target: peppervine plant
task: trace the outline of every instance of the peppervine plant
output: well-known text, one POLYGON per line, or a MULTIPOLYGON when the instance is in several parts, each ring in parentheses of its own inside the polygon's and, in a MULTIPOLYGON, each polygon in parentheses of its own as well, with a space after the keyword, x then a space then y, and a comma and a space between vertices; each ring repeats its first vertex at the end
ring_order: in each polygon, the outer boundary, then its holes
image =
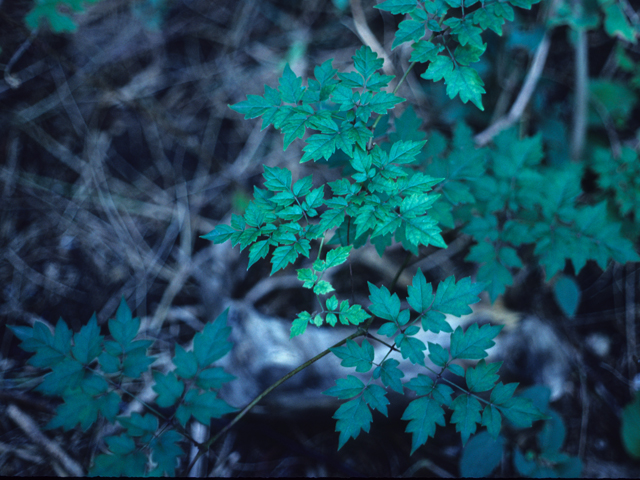
MULTIPOLYGON (((399 24, 391 49, 411 43, 411 64, 392 92, 389 87, 394 77, 380 72, 384 62, 366 45, 355 52, 352 69, 339 73, 331 59, 316 67, 305 85, 287 64, 276 88, 265 86, 263 95, 249 95, 245 101, 229 106, 249 119, 262 117, 262 129, 272 125, 283 133, 285 151, 295 140, 304 142, 300 162, 312 161, 342 170, 341 178, 318 186, 311 175, 296 180, 287 168, 265 166, 263 188, 254 187, 254 198, 242 215, 232 215, 230 225, 222 224, 203 237, 218 244, 228 241, 249 251, 248 268, 265 258, 271 263, 271 275, 295 265, 301 285, 315 293, 318 308, 298 313, 291 326, 291 337, 305 334, 308 327, 353 326, 356 332, 330 349, 346 368, 355 368, 360 375, 341 378, 325 394, 344 400, 335 413, 338 449, 371 427, 373 409, 387 416, 388 391, 414 394, 402 416, 412 437, 412 454, 446 424, 445 408, 453 412, 450 418, 465 445, 480 424, 494 440, 499 438, 503 417, 519 429, 548 417, 524 396, 514 396, 517 383, 503 384, 498 375, 501 363, 487 363, 485 359, 502 327, 489 325, 452 328, 446 317, 467 315, 483 290, 494 300, 513 282, 512 271, 526 263, 540 264, 549 280, 570 261, 578 272, 591 258, 604 268, 610 259, 623 262, 639 260, 631 242, 620 233, 620 225, 609 218, 605 202, 585 205, 580 194, 581 165, 543 166, 542 136, 522 137, 510 129, 495 137, 491 145, 477 148, 470 128, 461 122, 455 126, 451 140, 434 130, 427 137, 410 106, 397 116, 394 109, 405 100, 396 94, 410 70, 424 63, 422 79, 445 83, 447 96, 483 109, 484 83, 474 66, 488 48, 481 35, 488 29, 501 36, 503 23, 514 20, 514 7, 530 9, 537 0, 386 0, 375 8, 405 17, 399 24), (370 242, 381 257, 394 241, 412 255, 420 256, 420 247, 447 248, 442 232, 457 228, 475 240, 466 259, 480 264, 476 279, 449 277, 433 286, 419 268, 403 300, 389 288, 368 283, 370 306, 359 305, 339 297, 325 273, 346 263, 352 251, 370 242), (423 372, 405 382, 402 362, 389 356, 399 350, 403 360, 422 368, 423 372), (448 347, 416 338, 420 331, 449 334, 448 347), (382 358, 376 358, 372 341, 388 348, 382 358)), ((152 341, 136 339, 140 325, 123 300, 108 328, 114 340, 104 341, 95 318, 74 335, 61 319, 53 332, 37 321, 34 327, 12 327, 25 350, 36 353, 30 364, 53 369, 37 389, 64 399, 47 428, 87 429, 100 417, 120 425, 123 433, 105 438, 109 453, 96 456, 91 473, 109 475, 175 474, 183 437, 200 448, 194 462, 225 432, 277 385, 329 352, 325 351, 280 380, 239 412, 231 423, 204 443, 193 441, 185 427, 193 419, 204 424, 236 410, 217 396, 221 386, 233 378, 213 364, 231 350, 226 311, 195 336, 191 352, 176 345, 172 372, 152 371, 157 408, 143 402, 146 413, 122 415, 122 399, 136 397, 124 387, 152 369, 154 358, 146 355, 152 341), (160 410, 172 408, 174 413, 166 415, 160 410)), ((596 154, 595 165, 604 189, 620 183, 604 153, 596 154)), ((637 198, 619 191, 615 199, 623 212, 637 211, 637 198)), ((610 1, 600 2, 607 16, 616 8, 610 1)), ((637 158, 637 153, 623 149, 622 159, 637 158)), ((37 6, 42 6, 60 3, 40 1, 37 6)))

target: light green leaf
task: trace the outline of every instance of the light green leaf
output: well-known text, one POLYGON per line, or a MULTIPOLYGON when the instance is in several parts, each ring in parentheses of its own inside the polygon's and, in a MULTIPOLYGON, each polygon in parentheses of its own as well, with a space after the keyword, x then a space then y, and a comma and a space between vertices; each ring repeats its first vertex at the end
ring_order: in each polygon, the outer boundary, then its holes
POLYGON ((446 91, 448 96, 452 99, 458 94, 463 103, 467 103, 470 99, 480 110, 485 111, 482 102, 481 95, 487 92, 483 88, 484 83, 478 74, 473 68, 465 66, 458 66, 453 71, 446 75, 445 80, 447 87, 446 91))

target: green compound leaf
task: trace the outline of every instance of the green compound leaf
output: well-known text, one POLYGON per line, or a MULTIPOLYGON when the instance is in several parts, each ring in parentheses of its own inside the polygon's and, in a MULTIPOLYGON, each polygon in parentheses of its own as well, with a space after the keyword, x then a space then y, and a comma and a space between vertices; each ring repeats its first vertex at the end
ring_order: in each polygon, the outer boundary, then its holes
POLYGON ((462 442, 464 447, 471 434, 475 433, 478 424, 481 420, 480 412, 482 408, 481 405, 477 399, 469 395, 464 394, 457 397, 453 402, 452 407, 454 411, 451 418, 451 422, 456 424, 456 431, 461 433, 462 442))
POLYGON ((212 323, 208 323, 201 332, 195 335, 194 340, 194 347, 193 351, 195 355, 200 368, 205 368, 226 355, 234 345, 228 339, 232 329, 226 325, 228 317, 229 310, 228 308, 218 316, 212 323))
MULTIPOLYGON (((123 356, 122 367, 122 372, 124 376, 131 378, 139 378, 143 372, 147 371, 148 367, 155 361, 156 357, 147 357, 147 346, 142 346, 144 347, 132 349, 123 356)), ((143 343, 142 341, 140 342, 133 342, 131 345, 138 343, 143 343)))
POLYGON ((504 325, 492 326, 488 324, 484 325, 480 328, 477 324, 472 324, 464 333, 461 327, 457 327, 451 337, 451 345, 450 350, 452 359, 463 359, 478 360, 484 358, 489 354, 485 351, 496 343, 492 340, 501 330, 504 325))
POLYGON ((352 248, 352 246, 348 246, 346 247, 339 247, 335 249, 331 250, 327 253, 325 262, 325 267, 323 270, 337 266, 345 262, 347 259, 352 248))
POLYGON ((97 324, 97 319, 94 312, 87 325, 83 326, 79 332, 74 335, 74 345, 70 350, 77 361, 86 366, 93 361, 103 350, 102 346, 103 336, 99 335, 100 330, 97 324))
POLYGON ((46 426, 45 429, 54 429, 60 427, 68 431, 74 429, 79 423, 82 431, 87 431, 96 420, 101 409, 105 408, 109 411, 109 405, 104 406, 104 402, 112 402, 114 395, 118 403, 120 398, 113 392, 103 400, 99 401, 93 396, 78 389, 75 390, 67 390, 68 394, 64 395, 64 403, 57 407, 56 414, 46 426))
POLYGON ((118 436, 105 437, 105 441, 113 455, 98 455, 89 473, 96 476, 144 476, 147 457, 143 452, 137 450, 133 439, 125 434, 118 436))
POLYGON ((176 417, 183 428, 192 416, 199 422, 206 426, 210 424, 211 418, 220 418, 224 415, 238 410, 228 405, 225 401, 218 397, 215 393, 207 391, 201 394, 196 390, 192 389, 185 394, 183 401, 178 407, 176 413, 176 417))
POLYGON ((115 341, 119 343, 124 348, 135 338, 138 333, 140 325, 140 321, 139 317, 133 318, 130 310, 123 296, 117 310, 115 319, 108 320, 109 330, 115 341))
POLYGON ((304 311, 299 313, 296 319, 292 323, 290 335, 290 340, 296 336, 303 334, 306 330, 307 326, 311 320, 311 316, 308 312, 304 311))
POLYGON ((342 359, 341 365, 345 367, 356 367, 356 371, 361 373, 369 371, 371 369, 374 356, 374 351, 372 346, 366 339, 362 341, 362 345, 360 346, 353 340, 348 339, 345 346, 333 348, 331 350, 336 356, 342 359))
POLYGON ((486 405, 483 411, 481 424, 487 427, 487 430, 491 436, 496 440, 498 436, 501 428, 502 421, 502 417, 499 410, 495 406, 491 405, 486 405))
POLYGON ((381 366, 376 367, 373 374, 373 378, 380 378, 383 384, 384 385, 401 394, 403 393, 403 386, 400 379, 404 377, 404 373, 399 369, 398 370, 399 361, 392 359, 388 359, 383 362, 381 366))
POLYGON ((309 255, 310 245, 309 241, 305 239, 299 239, 297 242, 290 245, 284 245, 279 247, 274 250, 272 258, 272 269, 270 275, 271 275, 281 269, 283 269, 290 263, 294 263, 300 254, 301 254, 308 258, 309 255))
POLYGON ((518 385, 518 383, 511 383, 504 385, 500 382, 494 388, 491 393, 490 399, 491 403, 498 405, 502 405, 512 397, 514 392, 518 385))
POLYGON ((423 39, 412 45, 413 49, 410 61, 422 63, 431 62, 435 61, 437 54, 444 50, 444 45, 434 45, 431 41, 423 39))
POLYGON ((467 103, 470 99, 481 111, 484 111, 481 95, 487 92, 483 89, 484 83, 478 74, 473 68, 466 66, 459 66, 445 76, 446 91, 447 95, 452 99, 458 94, 463 103, 467 103))
POLYGON ((184 452, 178 444, 182 439, 181 435, 173 430, 165 430, 159 435, 153 438, 149 444, 151 451, 151 460, 158 466, 149 473, 152 475, 156 475, 160 476, 164 474, 170 476, 174 476, 178 463, 178 459, 184 455, 184 452))
POLYGON ((338 451, 351 438, 357 439, 361 429, 368 433, 372 419, 371 412, 363 395, 341 405, 332 417, 337 420, 336 425, 336 432, 340 432, 338 451))
POLYGON ((188 352, 179 345, 176 345, 175 354, 173 360, 173 362, 176 367, 175 373, 185 379, 190 379, 197 373, 198 367, 198 362, 195 354, 192 350, 188 352))
POLYGON ((424 350, 426 350, 426 345, 421 341, 416 338, 401 333, 400 335, 396 336, 394 340, 396 345, 400 349, 403 359, 407 358, 414 364, 424 365, 424 350))
POLYGON ((160 407, 165 408, 173 406, 182 395, 185 387, 183 382, 177 379, 175 373, 171 372, 165 375, 159 372, 153 372, 153 376, 155 384, 152 388, 158 395, 156 402, 160 407))
POLYGON ((68 389, 72 389, 76 388, 84 377, 84 369, 83 365, 74 359, 67 357, 61 362, 57 364, 49 374, 45 375, 43 382, 35 389, 48 395, 62 395, 68 389))
POLYGON ((375 72, 375 71, 383 67, 383 59, 379 59, 376 53, 374 53, 369 46, 364 46, 357 50, 355 55, 352 57, 354 61, 354 66, 357 72, 360 73, 365 80, 372 76, 375 72))
POLYGON ((196 385, 203 389, 219 390, 223 385, 223 384, 231 381, 236 378, 236 377, 228 373, 221 367, 213 367, 202 370, 196 377, 196 385))
POLYGON ((132 437, 140 437, 149 434, 155 433, 158 429, 159 423, 158 418, 151 414, 145 414, 144 416, 136 412, 133 412, 130 417, 119 416, 117 419, 120 424, 127 429, 127 434, 132 437))
POLYGON ((28 363, 36 367, 52 367, 65 359, 71 350, 71 343, 72 333, 62 318, 58 320, 53 336, 47 326, 42 322, 36 321, 32 327, 8 326, 21 341, 20 347, 27 352, 35 352, 35 355, 29 359, 28 363))
POLYGON ((409 41, 418 42, 425 34, 425 22, 409 19, 401 22, 396 32, 394 41, 392 45, 392 50, 404 43, 409 41))
POLYGON ((349 374, 346 379, 336 379, 336 386, 330 388, 323 392, 324 395, 334 396, 341 399, 348 399, 360 394, 365 387, 364 383, 356 377, 349 374))
POLYGON ((380 318, 388 320, 396 321, 400 312, 400 300, 395 292, 392 296, 385 286, 379 288, 369 282, 368 282, 370 293, 369 297, 372 303, 369 309, 373 314, 380 318))
POLYGON ((387 406, 390 402, 386 397, 386 390, 378 385, 372 384, 367 386, 363 392, 363 398, 368 405, 372 408, 381 412, 384 416, 388 416, 387 410, 387 406))
POLYGON ((438 344, 428 342, 429 353, 429 357, 434 364, 441 367, 445 367, 449 360, 449 352, 445 348, 438 344))
POLYGON ((547 419, 548 417, 541 412, 533 403, 530 399, 522 397, 513 397, 501 404, 501 413, 517 428, 529 428, 532 424, 533 421, 547 419))
POLYGON ((407 407, 402 416, 402 420, 410 420, 405 431, 412 434, 412 440, 411 455, 415 452, 417 448, 424 444, 429 437, 433 437, 435 433, 436 425, 445 426, 444 411, 438 402, 431 398, 425 397, 421 397, 411 402, 407 407))
POLYGON ((407 301, 413 310, 421 314, 425 313, 430 309, 433 302, 434 296, 432 292, 432 285, 426 282, 426 278, 419 268, 413 279, 412 285, 408 286, 408 294, 407 301))
POLYGON ((469 277, 462 278, 456 285, 455 276, 451 276, 439 283, 432 309, 445 313, 451 314, 459 317, 473 312, 469 305, 474 304, 480 301, 478 294, 483 290, 484 286, 482 283, 473 283, 469 277))
POLYGON ((279 92, 283 101, 289 103, 297 103, 302 97, 304 91, 304 87, 302 87, 302 79, 296 76, 287 62, 284 69, 283 74, 280 80, 279 92))
POLYGON ((377 5, 373 7, 382 10, 387 11, 393 14, 404 14, 409 13, 416 9, 417 5, 415 0, 387 0, 377 5))
POLYGON ((449 76, 453 70, 454 66, 452 60, 447 56, 441 55, 437 55, 435 60, 431 61, 427 70, 420 76, 428 80, 438 81, 449 76))
POLYGON ((499 379, 499 375, 496 374, 503 362, 499 362, 488 364, 482 358, 475 367, 467 369, 465 377, 468 388, 473 392, 482 392, 487 391, 493 388, 495 384, 499 379))

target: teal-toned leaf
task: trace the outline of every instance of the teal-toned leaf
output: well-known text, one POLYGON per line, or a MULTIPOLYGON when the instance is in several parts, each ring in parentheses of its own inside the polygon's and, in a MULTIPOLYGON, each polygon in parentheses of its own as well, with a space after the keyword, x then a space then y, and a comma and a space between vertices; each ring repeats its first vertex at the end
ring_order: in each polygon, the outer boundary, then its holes
POLYGON ((472 313, 472 309, 468 305, 474 304, 480 301, 479 294, 485 286, 481 283, 473 283, 469 276, 459 280, 456 285, 455 276, 451 276, 439 283, 433 305, 433 309, 444 313, 448 313, 456 316, 460 316, 472 313))
POLYGON ((358 49, 353 57, 355 70, 362 75, 364 79, 368 79, 374 72, 383 67, 383 60, 378 58, 376 53, 373 52, 370 47, 364 46, 358 49))
POLYGON ((398 27, 392 46, 392 50, 404 43, 409 41, 418 42, 425 34, 425 22, 409 19, 401 22, 398 27))
POLYGON ((291 329, 290 338, 294 338, 296 336, 303 334, 306 330, 308 324, 311 320, 311 316, 308 312, 304 311, 300 313, 292 323, 291 329))
POLYGON ((296 76, 288 64, 286 64, 284 70, 282 77, 280 79, 279 91, 284 102, 291 103, 297 103, 302 97, 304 91, 304 87, 302 87, 302 79, 296 76))
POLYGON ((158 419, 155 415, 149 414, 142 415, 134 411, 129 417, 121 416, 117 417, 118 422, 127 429, 127 435, 134 437, 139 437, 149 433, 155 433, 158 429, 159 424, 158 419))
POLYGON ((404 14, 409 13, 416 9, 417 5, 415 0, 387 0, 377 5, 373 7, 381 10, 387 11, 393 14, 404 14))
POLYGON ((428 342, 429 355, 428 356, 432 362, 436 365, 441 367, 445 367, 449 360, 449 352, 443 347, 439 344, 428 342))
POLYGON ((401 394, 403 393, 403 386, 400 379, 404 377, 404 373, 398 368, 399 362, 394 359, 387 359, 382 364, 374 370, 373 378, 380 378, 383 384, 384 385, 401 394))
POLYGON ((78 333, 74 334, 74 345, 71 349, 71 351, 76 360, 84 365, 88 365, 90 363, 103 351, 102 344, 103 338, 100 334, 100 330, 97 324, 97 319, 94 312, 87 325, 83 326, 78 333))
POLYGON ((489 476, 501 462, 503 457, 506 440, 504 437, 493 438, 486 432, 481 432, 470 439, 464 448, 462 454, 460 461, 460 476, 465 477, 479 478, 489 476))
POLYGON ((439 44, 437 45, 433 44, 430 40, 423 39, 412 45, 413 48, 410 60, 412 62, 416 62, 423 63, 435 61, 437 54, 444 50, 444 46, 439 44))
POLYGON ((495 406, 491 405, 486 405, 483 411, 481 425, 486 426, 489 434, 495 439, 497 439, 501 428, 502 417, 499 411, 495 406))
POLYGON ((46 426, 45 429, 54 429, 60 427, 67 431, 74 429, 79 423, 81 429, 86 432, 97 419, 100 404, 96 402, 94 397, 78 389, 69 392, 69 394, 64 396, 64 403, 58 406, 56 410, 56 414, 46 426))
POLYGON ((228 405, 225 401, 217 397, 215 393, 206 391, 200 395, 196 389, 191 389, 185 395, 183 401, 179 406, 176 412, 176 417, 182 426, 184 427, 191 416, 204 425, 209 426, 211 418, 220 418, 224 415, 236 411, 237 409, 228 405))
POLYGON ((132 318, 131 310, 129 308, 123 296, 117 310, 115 319, 110 319, 108 323, 110 332, 116 342, 117 342, 124 347, 134 339, 138 333, 140 325, 140 320, 138 317, 132 318))
POLYGON ((360 394, 365 387, 364 383, 356 377, 348 375, 346 379, 336 379, 336 386, 330 388, 321 393, 325 395, 334 396, 341 399, 348 399, 360 394))
POLYGON ((421 321, 423 330, 427 331, 431 331, 435 333, 444 332, 453 332, 453 329, 447 321, 445 315, 439 312, 431 310, 424 314, 421 321))
POLYGON ((341 405, 337 410, 333 417, 336 421, 336 431, 340 433, 338 450, 351 438, 357 438, 361 430, 369 432, 370 426, 372 419, 370 410, 363 396, 360 396, 341 405))
POLYGON ((181 442, 183 437, 174 430, 168 430, 164 431, 157 436, 153 438, 149 444, 151 451, 151 459, 157 465, 156 470, 159 476, 166 474, 168 476, 174 476, 178 463, 178 459, 184 455, 184 452, 178 444, 181 442))
POLYGON ((517 387, 519 383, 511 383, 504 385, 500 381, 494 388, 491 393, 490 400, 492 404, 501 405, 511 398, 517 387))
POLYGON ((436 425, 445 426, 444 411, 440 405, 433 398, 422 397, 412 401, 407 407, 402 416, 402 420, 410 420, 405 431, 412 434, 412 440, 411 455, 419 447, 425 443, 429 437, 433 437, 435 433, 436 425))
POLYGON ((532 424, 533 421, 540 420, 548 418, 537 408, 534 405, 530 399, 521 397, 512 397, 501 405, 500 409, 503 415, 517 428, 529 428, 532 424))
POLYGON ((575 314, 580 301, 581 292, 578 284, 573 278, 565 276, 561 276, 555 284, 554 287, 554 294, 557 302, 563 312, 567 317, 572 318, 575 314))
POLYGON ((203 368, 207 367, 217 360, 225 356, 231 349, 233 345, 228 339, 231 332, 231 328, 226 326, 229 310, 225 309, 213 322, 207 323, 202 331, 194 336, 194 347, 193 351, 196 357, 199 367, 203 368))
POLYGON ((395 292, 392 296, 385 286, 379 288, 369 282, 368 282, 370 293, 369 299, 371 300, 372 304, 369 309, 372 313, 380 318, 394 321, 397 319, 400 312, 400 300, 395 292))
POLYGON ((400 350, 403 358, 407 358, 414 364, 424 365, 424 350, 426 350, 426 345, 421 341, 416 338, 403 334, 402 334, 395 337, 394 342, 395 340, 396 345, 400 350))
POLYGON ((477 323, 471 325, 464 333, 461 327, 457 327, 451 337, 451 344, 450 351, 453 359, 463 359, 478 360, 484 358, 489 354, 485 351, 496 343, 492 340, 501 330, 503 325, 494 326, 486 324, 480 328, 477 323))
POLYGON ((454 66, 452 60, 447 56, 441 55, 437 55, 435 60, 431 61, 426 71, 419 76, 428 80, 438 81, 449 76, 453 70, 454 66))
POLYGON ((496 374, 503 362, 499 362, 487 364, 484 359, 481 359, 475 367, 466 369, 466 383, 471 392, 483 392, 492 389, 500 376, 496 374))
POLYGON ((35 389, 48 395, 54 395, 58 396, 63 394, 68 389, 72 389, 76 388, 84 376, 84 368, 82 364, 74 359, 68 357, 56 365, 52 372, 46 375, 41 384, 35 389))
POLYGON ((363 392, 363 398, 370 408, 377 410, 383 414, 383 415, 388 416, 387 409, 387 405, 389 404, 389 400, 386 397, 386 391, 378 385, 372 384, 367 386, 363 392))
POLYGON ((621 435, 625 449, 630 456, 636 459, 640 459, 640 393, 637 392, 632 402, 625 406, 622 413, 622 422, 621 435))
POLYGON ((478 74, 473 68, 466 66, 458 66, 450 73, 445 78, 447 96, 452 99, 458 94, 463 103, 467 103, 470 99, 480 110, 484 111, 481 95, 487 92, 483 89, 484 83, 478 74))
POLYGON ((453 413, 450 421, 456 425, 456 431, 460 433, 461 435, 463 445, 465 445, 471 434, 475 433, 478 424, 481 420, 480 412, 482 407, 477 399, 469 395, 464 394, 457 397, 453 402, 453 413))
POLYGON ((123 375, 130 378, 139 378, 143 372, 147 371, 148 367, 157 359, 154 357, 148 357, 146 347, 129 350, 124 356, 122 366, 123 375))
POLYGON ((413 391, 420 396, 431 395, 431 394, 435 388, 435 381, 425 374, 419 374, 404 385, 413 391))
POLYGON ((266 257, 269 253, 270 245, 269 240, 262 240, 254 243, 250 248, 249 255, 249 259, 248 263, 247 270, 255 263, 259 260, 266 257))
POLYGON ((193 351, 186 352, 180 345, 176 345, 175 354, 173 360, 173 362, 176 367, 176 374, 185 379, 191 379, 196 373, 198 369, 198 362, 196 356, 193 351))
POLYGON ((206 369, 205 369, 198 373, 196 379, 196 383, 200 388, 205 389, 219 390, 224 384, 237 378, 228 373, 221 367, 211 367, 206 369))
POLYGON ((159 372, 153 372, 153 376, 155 384, 152 388, 158 395, 156 402, 160 407, 165 408, 173 406, 180 397, 184 391, 184 383, 180 380, 177 379, 175 373, 171 372, 165 375, 159 372))
POLYGON ((29 359, 28 363, 36 367, 51 367, 63 361, 67 356, 71 349, 71 343, 72 333, 62 318, 57 321, 53 336, 47 326, 43 322, 36 321, 33 328, 29 327, 9 326, 16 335, 22 341, 19 347, 28 352, 35 352, 35 355, 29 359))
POLYGON ((334 354, 342 360, 341 365, 344 367, 356 367, 356 371, 361 373, 369 371, 371 369, 374 356, 374 351, 372 346, 366 339, 362 341, 362 345, 360 346, 353 340, 348 339, 345 346, 343 346, 330 349, 334 354))

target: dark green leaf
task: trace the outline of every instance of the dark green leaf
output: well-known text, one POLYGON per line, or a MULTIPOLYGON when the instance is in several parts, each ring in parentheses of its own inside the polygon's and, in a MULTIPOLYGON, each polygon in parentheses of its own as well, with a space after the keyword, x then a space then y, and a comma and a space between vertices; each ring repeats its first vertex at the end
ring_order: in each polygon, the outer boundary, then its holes
POLYGON ((433 437, 435 433, 436 425, 445 426, 444 411, 440 405, 433 399, 426 397, 422 397, 412 401, 408 406, 402 416, 402 420, 410 420, 405 431, 412 434, 412 440, 411 455, 419 447, 425 443, 429 437, 433 437))

